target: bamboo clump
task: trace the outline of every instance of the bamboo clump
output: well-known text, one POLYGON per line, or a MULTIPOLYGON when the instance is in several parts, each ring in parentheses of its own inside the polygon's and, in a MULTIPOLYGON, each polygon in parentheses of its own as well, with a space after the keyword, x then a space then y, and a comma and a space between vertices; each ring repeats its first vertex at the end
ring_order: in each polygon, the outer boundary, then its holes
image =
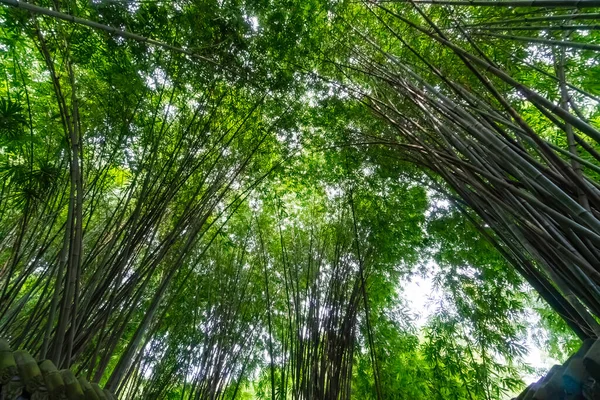
POLYGON ((29 399, 36 400, 81 400, 85 399, 114 400, 114 395, 108 391, 100 388, 96 383, 90 384, 83 378, 77 380, 69 370, 59 371, 50 360, 44 360, 38 363, 26 351, 11 351, 5 339, 0 339, 0 377, 0 397, 4 400, 29 399))

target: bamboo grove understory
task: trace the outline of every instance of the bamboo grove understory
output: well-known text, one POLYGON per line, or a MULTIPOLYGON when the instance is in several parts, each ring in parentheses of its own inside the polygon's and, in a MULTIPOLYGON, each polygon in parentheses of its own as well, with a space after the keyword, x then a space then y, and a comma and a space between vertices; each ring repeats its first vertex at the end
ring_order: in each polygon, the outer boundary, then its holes
POLYGON ((447 399, 494 399, 516 394, 533 371, 523 361, 533 336, 557 358, 570 352, 580 341, 600 335, 600 0, 445 1, 441 0, 339 1, 250 0, 242 1, 80 0, 0 0, 0 335, 17 348, 100 383, 122 399, 447 399), (425 276, 437 289, 429 317, 409 315, 404 286, 425 276))

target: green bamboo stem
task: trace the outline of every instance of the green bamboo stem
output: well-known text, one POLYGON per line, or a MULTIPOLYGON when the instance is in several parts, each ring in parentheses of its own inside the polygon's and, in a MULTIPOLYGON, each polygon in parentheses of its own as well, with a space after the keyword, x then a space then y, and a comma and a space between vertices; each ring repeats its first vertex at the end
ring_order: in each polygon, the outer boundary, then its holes
POLYGON ((562 8, 566 7, 571 8, 577 8, 600 7, 600 1, 594 0, 499 0, 495 1, 475 0, 384 0, 384 2, 399 3, 425 4, 440 5, 466 6, 479 7, 477 6, 498 7, 531 7, 562 8))
POLYGON ((523 42, 533 43, 537 43, 560 47, 569 48, 573 48, 587 50, 600 51, 600 45, 585 43, 569 41, 556 40, 539 38, 518 36, 510 35, 503 35, 490 33, 480 32, 473 32, 473 34, 481 36, 486 36, 523 42))
POLYGON ((552 31, 560 31, 583 30, 600 30, 600 25, 556 25, 552 26, 534 25, 528 26, 521 26, 499 27, 477 27, 478 30, 491 31, 511 31, 515 30, 526 31, 530 30, 535 31, 539 30, 552 31))
POLYGON ((528 23, 535 22, 558 21, 566 21, 584 19, 593 19, 595 20, 600 18, 600 13, 579 13, 575 14, 570 14, 552 15, 537 17, 533 17, 519 16, 512 19, 489 21, 480 24, 476 24, 464 25, 468 28, 481 27, 486 27, 492 25, 502 25, 514 23, 528 23))

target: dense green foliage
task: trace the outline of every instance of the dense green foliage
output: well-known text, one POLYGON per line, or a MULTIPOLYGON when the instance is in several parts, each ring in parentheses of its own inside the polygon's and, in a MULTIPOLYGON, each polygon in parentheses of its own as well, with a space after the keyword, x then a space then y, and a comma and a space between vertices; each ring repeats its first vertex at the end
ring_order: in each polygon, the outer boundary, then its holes
POLYGON ((185 0, 40 0, 27 3, 0 1, 0 281, 0 334, 40 358, 49 358, 107 386, 124 399, 502 399, 518 392, 535 371, 524 360, 533 342, 561 361, 583 338, 600 336, 600 114, 599 1, 563 2, 545 7, 522 1, 491 5, 474 2, 401 1, 185 0), (415 280, 431 283, 432 293, 404 290, 415 280), (428 311, 411 309, 412 300, 431 297, 428 311))

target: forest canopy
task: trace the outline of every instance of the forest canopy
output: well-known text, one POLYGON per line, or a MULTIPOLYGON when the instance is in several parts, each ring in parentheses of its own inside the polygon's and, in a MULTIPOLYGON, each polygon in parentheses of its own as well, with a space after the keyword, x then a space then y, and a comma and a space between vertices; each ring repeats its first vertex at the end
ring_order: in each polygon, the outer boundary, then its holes
POLYGON ((561 363, 586 339, 600 337, 600 1, 591 0, 84 0, 0 0, 0 335, 16 347, 101 384, 123 399, 500 399, 512 397, 546 369, 526 362, 533 347, 561 363))

